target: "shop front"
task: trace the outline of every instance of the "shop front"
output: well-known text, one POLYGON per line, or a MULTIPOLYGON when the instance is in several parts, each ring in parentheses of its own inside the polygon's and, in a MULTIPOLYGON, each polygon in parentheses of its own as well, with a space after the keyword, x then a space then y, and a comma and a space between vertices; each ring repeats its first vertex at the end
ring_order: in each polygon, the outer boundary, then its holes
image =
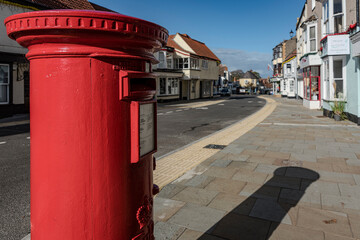
POLYGON ((300 60, 300 67, 302 71, 303 75, 303 106, 304 106, 310 109, 320 109, 322 105, 321 102, 321 81, 320 72, 321 60, 320 56, 316 53, 310 53, 312 54, 307 54, 303 56, 300 60))

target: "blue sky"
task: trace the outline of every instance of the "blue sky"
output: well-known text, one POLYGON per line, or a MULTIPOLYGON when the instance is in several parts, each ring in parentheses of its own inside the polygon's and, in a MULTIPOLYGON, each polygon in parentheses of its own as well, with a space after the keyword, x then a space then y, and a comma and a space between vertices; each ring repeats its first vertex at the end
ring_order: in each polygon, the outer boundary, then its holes
POLYGON ((245 71, 251 69, 260 72, 263 77, 266 77, 272 73, 267 70, 267 64, 271 63, 272 55, 272 48, 280 42, 289 38, 289 33, 291 29, 295 32, 296 19, 300 16, 305 0, 252 0, 248 1, 234 0, 224 0, 220 1, 210 0, 188 0, 176 1, 170 0, 166 1, 160 0, 89 0, 95 3, 111 9, 123 14, 147 20, 158 24, 168 29, 170 34, 181 33, 185 33, 197 40, 204 42, 229 68, 231 70, 241 69, 245 71))

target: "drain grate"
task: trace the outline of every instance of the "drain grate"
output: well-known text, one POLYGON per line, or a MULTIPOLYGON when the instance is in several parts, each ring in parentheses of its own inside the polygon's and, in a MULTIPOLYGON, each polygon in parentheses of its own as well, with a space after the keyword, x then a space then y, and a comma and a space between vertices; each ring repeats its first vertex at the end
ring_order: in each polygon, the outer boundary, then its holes
POLYGON ((210 144, 206 146, 203 148, 214 149, 223 149, 228 146, 226 145, 220 145, 214 144, 210 144))

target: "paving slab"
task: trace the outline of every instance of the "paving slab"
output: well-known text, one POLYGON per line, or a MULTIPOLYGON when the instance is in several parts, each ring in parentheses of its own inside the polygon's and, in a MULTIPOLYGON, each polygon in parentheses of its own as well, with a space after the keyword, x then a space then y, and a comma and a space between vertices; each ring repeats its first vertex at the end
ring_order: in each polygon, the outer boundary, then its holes
POLYGON ((292 225, 292 222, 290 217, 285 209, 283 209, 281 205, 276 201, 269 199, 257 199, 252 210, 251 211, 249 215, 250 217, 254 217, 266 220, 277 222, 281 222, 287 224, 292 225))
POLYGON ((218 191, 214 191, 208 190, 192 187, 188 187, 183 190, 174 196, 173 199, 175 200, 192 203, 203 205, 206 205, 210 203, 213 198, 219 193, 218 191))
POLYGON ((157 223, 159 221, 164 222, 166 221, 185 205, 185 202, 177 201, 175 200, 158 197, 157 196, 154 200, 154 219, 157 223))
POLYGON ((154 229, 154 233, 155 239, 159 240, 163 240, 176 239, 185 231, 185 227, 180 226, 175 224, 160 222, 159 222, 155 224, 154 229))
POLYGON ((168 222, 174 224, 193 230, 201 232, 207 232, 215 225, 225 216, 226 212, 208 207, 188 203, 181 209, 172 217, 170 218, 168 222))
POLYGON ((298 226, 315 230, 320 230, 326 232, 337 234, 343 236, 352 237, 352 234, 349 222, 346 214, 332 211, 323 210, 315 208, 310 208, 300 207, 299 210, 298 221, 297 226, 298 226))
POLYGON ((223 218, 217 224, 211 234, 220 237, 224 239, 236 239, 247 240, 262 239, 266 239, 267 234, 271 223, 270 221, 263 220, 248 216, 235 214, 233 213, 229 213, 223 218))
POLYGON ((268 239, 271 240, 305 240, 309 239, 314 240, 324 240, 324 233, 321 231, 298 227, 299 226, 294 226, 286 224, 281 224, 273 223, 271 226, 270 231, 270 235, 268 239))
POLYGON ((281 189, 278 187, 270 186, 259 184, 248 182, 244 188, 243 188, 239 194, 240 196, 256 198, 269 199, 277 200, 281 189))
POLYGON ((239 181, 235 180, 227 179, 217 178, 214 180, 205 187, 206 190, 208 190, 226 193, 238 194, 244 187, 246 184, 246 182, 239 181))

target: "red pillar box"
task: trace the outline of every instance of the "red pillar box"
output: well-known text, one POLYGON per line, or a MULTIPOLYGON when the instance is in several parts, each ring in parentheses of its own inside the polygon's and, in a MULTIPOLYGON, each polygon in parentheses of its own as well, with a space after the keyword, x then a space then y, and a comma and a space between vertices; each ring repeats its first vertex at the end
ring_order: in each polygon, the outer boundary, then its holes
POLYGON ((118 14, 104 12, 63 10, 59 11, 44 11, 25 13, 12 16, 5 20, 8 35, 30 51, 26 56, 30 60, 31 144, 31 240, 84 240, 153 239, 152 205, 153 201, 153 154, 156 150, 156 102, 153 100, 156 92, 155 78, 151 73, 151 63, 156 62, 152 53, 166 43, 168 35, 167 30, 150 22, 118 14))

